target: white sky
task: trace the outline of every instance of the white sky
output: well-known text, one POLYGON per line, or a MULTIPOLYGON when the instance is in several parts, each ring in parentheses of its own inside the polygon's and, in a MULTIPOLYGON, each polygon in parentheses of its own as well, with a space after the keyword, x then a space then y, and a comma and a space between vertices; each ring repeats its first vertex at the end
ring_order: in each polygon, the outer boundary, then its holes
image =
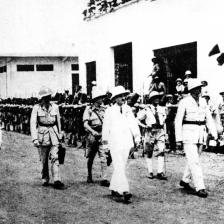
MULTIPOLYGON (((10 55, 14 54, 19 55, 26 55, 33 54, 31 55, 47 54, 56 55, 61 54, 68 55, 77 55, 77 40, 83 37, 80 36, 82 29, 81 23, 83 23, 83 17, 82 13, 86 6, 87 0, 0 0, 0 55, 10 55)), ((198 13, 204 11, 208 17, 208 22, 210 17, 218 16, 222 18, 217 18, 217 26, 220 26, 221 31, 223 22, 222 15, 223 5, 224 0, 190 0, 184 3, 191 7, 192 12, 198 13), (210 3, 213 7, 216 6, 216 10, 213 11, 211 7, 205 3, 210 3), (218 8, 221 13, 216 13, 218 8)), ((158 0, 157 4, 163 1, 167 1, 168 6, 172 5, 172 7, 180 7, 181 0, 176 1, 174 0, 158 0)))
POLYGON ((79 34, 80 23, 82 22, 83 17, 82 12, 86 5, 86 0, 0 0, 0 55, 9 54, 28 54, 51 53, 55 54, 65 52, 75 52, 76 38, 79 34))

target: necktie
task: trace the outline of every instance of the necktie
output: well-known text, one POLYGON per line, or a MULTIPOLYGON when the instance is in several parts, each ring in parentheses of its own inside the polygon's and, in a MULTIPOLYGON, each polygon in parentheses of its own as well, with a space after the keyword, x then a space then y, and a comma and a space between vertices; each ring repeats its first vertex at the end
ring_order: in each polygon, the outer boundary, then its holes
POLYGON ((156 124, 160 124, 159 119, 157 108, 156 106, 155 109, 155 114, 156 124))
POLYGON ((120 107, 120 112, 122 115, 122 107, 120 107))

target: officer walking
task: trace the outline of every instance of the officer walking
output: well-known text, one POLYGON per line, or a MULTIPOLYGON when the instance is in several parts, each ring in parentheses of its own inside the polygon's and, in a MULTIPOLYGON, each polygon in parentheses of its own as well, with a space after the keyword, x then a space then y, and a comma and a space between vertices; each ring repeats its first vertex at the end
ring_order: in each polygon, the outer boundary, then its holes
POLYGON ((103 149, 102 142, 102 128, 104 115, 105 111, 105 107, 102 106, 103 101, 106 97, 106 94, 104 93, 100 90, 95 88, 92 94, 92 105, 86 108, 83 115, 83 120, 85 129, 88 131, 87 144, 87 151, 86 155, 87 159, 87 166, 88 172, 87 183, 93 183, 92 174, 92 169, 93 163, 96 153, 98 153, 100 159, 101 165, 101 179, 102 177, 101 184, 103 186, 109 186, 109 182, 106 178, 107 160, 106 154, 107 152, 103 149))
POLYGON ((126 99, 125 98, 129 93, 129 91, 125 90, 123 86, 116 86, 113 90, 111 99, 114 104, 106 110, 105 115, 103 126, 102 138, 105 148, 109 149, 112 157, 113 171, 109 189, 110 188, 111 192, 114 197, 123 198, 125 202, 130 200, 132 194, 130 193, 128 181, 125 173, 126 167, 127 162, 130 150, 134 147, 134 141, 138 145, 140 141, 140 133, 137 121, 133 114, 132 110, 129 106, 125 104, 126 99))
POLYGON ((143 110, 138 113, 137 118, 141 121, 145 120, 146 125, 145 126, 146 131, 145 132, 144 149, 147 156, 146 160, 148 171, 149 172, 148 176, 149 180, 154 178, 153 171, 152 159, 153 153, 157 148, 158 150, 158 155, 157 153, 158 161, 158 169, 157 178, 161 180, 167 180, 164 170, 165 158, 164 160, 165 140, 165 126, 166 112, 165 108, 159 105, 161 97, 161 93, 160 95, 159 92, 153 91, 149 96, 150 105, 143 110))
POLYGON ((214 139, 217 139, 217 131, 210 112, 208 107, 204 99, 200 97, 202 83, 197 79, 192 79, 194 78, 188 80, 188 90, 190 94, 180 101, 178 108, 177 114, 175 119, 175 123, 176 143, 179 149, 183 143, 184 152, 186 156, 187 162, 183 176, 180 182, 180 186, 184 187, 186 190, 195 192, 194 189, 190 185, 191 180, 193 180, 196 190, 196 194, 200 197, 207 197, 208 193, 206 192, 203 177, 202 170, 200 165, 199 158, 200 152, 202 148, 204 139, 203 139, 206 126, 214 139))
POLYGON ((50 102, 51 98, 52 91, 46 87, 42 87, 39 92, 40 102, 39 104, 34 105, 31 116, 30 126, 31 128, 31 134, 33 142, 35 147, 38 147, 41 163, 42 161, 42 186, 49 186, 49 177, 48 160, 51 159, 51 169, 54 182, 54 188, 59 189, 63 189, 64 185, 61 181, 59 164, 58 155, 58 149, 59 143, 61 139, 61 126, 59 110, 58 106, 55 104, 50 102))

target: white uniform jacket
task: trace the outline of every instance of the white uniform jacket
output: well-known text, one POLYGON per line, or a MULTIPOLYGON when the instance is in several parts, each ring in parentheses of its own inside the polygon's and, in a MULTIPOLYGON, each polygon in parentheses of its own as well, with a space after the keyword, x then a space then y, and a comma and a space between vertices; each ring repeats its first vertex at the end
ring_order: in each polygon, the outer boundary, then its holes
POLYGON ((177 142, 181 141, 184 143, 191 143, 196 144, 198 143, 203 144, 204 139, 203 139, 205 128, 205 126, 206 125, 209 131, 214 138, 217 139, 217 131, 215 125, 208 107, 206 103, 205 99, 204 99, 200 97, 199 100, 199 106, 197 103, 194 98, 190 95, 189 95, 182 99, 179 103, 179 104, 175 120, 175 128, 176 140, 177 142), (205 125, 200 125, 196 124, 185 124, 184 125, 185 121, 190 122, 205 122, 205 123, 205 125))
POLYGON ((140 142, 140 132, 137 121, 133 114, 131 107, 127 105, 123 105, 122 108, 122 115, 120 111, 120 105, 119 107, 116 103, 110 107, 106 109, 103 123, 102 134, 102 139, 104 142, 108 142, 108 148, 111 150, 121 150, 125 148, 130 150, 134 145, 134 141, 140 142))

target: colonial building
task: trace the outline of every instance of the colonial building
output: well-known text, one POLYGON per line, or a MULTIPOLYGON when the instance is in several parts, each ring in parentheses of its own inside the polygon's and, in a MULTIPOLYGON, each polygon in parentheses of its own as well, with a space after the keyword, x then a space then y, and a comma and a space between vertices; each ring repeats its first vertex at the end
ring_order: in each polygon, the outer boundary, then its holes
POLYGON ((49 87, 55 92, 64 92, 64 90, 69 90, 71 94, 79 83, 79 64, 78 57, 66 56, 46 56, 42 55, 36 56, 25 56, 10 55, 6 56, 0 56, 0 98, 17 97, 24 98, 33 96, 37 96, 39 91, 40 87, 44 85, 49 87))
POLYGON ((108 6, 108 10, 104 8, 99 10, 94 5, 94 0, 89 5, 91 11, 84 11, 83 31, 84 37, 81 43, 84 50, 80 52, 80 65, 81 79, 82 85, 87 85, 87 92, 91 92, 91 81, 96 80, 97 84, 106 90, 116 85, 121 84, 131 90, 141 93, 147 93, 148 87, 151 80, 149 76, 152 70, 153 65, 151 59, 155 56, 162 58, 163 62, 163 80, 167 86, 168 92, 172 93, 174 91, 176 78, 183 78, 184 74, 186 70, 191 70, 193 77, 197 77, 203 80, 207 80, 213 95, 217 95, 219 91, 224 90, 221 80, 224 74, 224 67, 218 64, 217 60, 218 54, 211 56, 208 55, 214 45, 218 44, 222 53, 224 51, 222 36, 222 4, 220 0, 156 0, 133 0, 131 1, 121 1, 112 8, 108 6))

